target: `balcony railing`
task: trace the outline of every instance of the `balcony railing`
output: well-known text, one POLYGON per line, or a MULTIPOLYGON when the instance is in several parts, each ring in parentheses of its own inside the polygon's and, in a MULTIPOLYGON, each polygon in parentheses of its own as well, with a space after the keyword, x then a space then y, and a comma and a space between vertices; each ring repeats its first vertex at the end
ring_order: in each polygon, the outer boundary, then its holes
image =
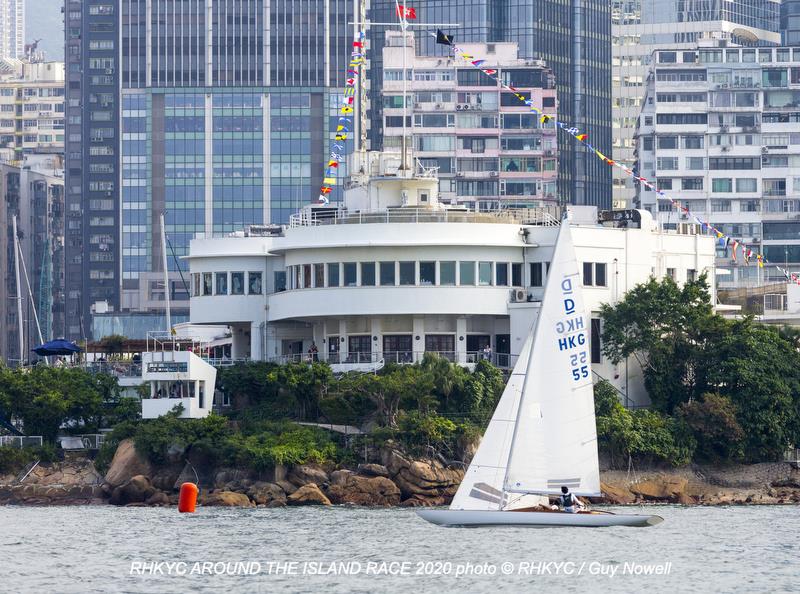
POLYGON ((319 217, 305 213, 297 213, 290 217, 290 228, 299 227, 352 224, 427 223, 479 223, 522 224, 555 227, 559 225, 558 210, 557 206, 526 209, 503 209, 485 212, 472 212, 407 208, 393 209, 380 212, 332 213, 332 216, 319 217))
POLYGON ((475 364, 482 360, 486 360, 499 368, 511 368, 516 362, 518 355, 480 351, 459 352, 455 351, 424 351, 402 350, 400 351, 366 352, 335 353, 297 354, 290 354, 269 358, 268 361, 280 364, 293 363, 306 363, 314 361, 321 361, 338 366, 372 364, 380 365, 388 363, 409 364, 421 362, 426 354, 439 356, 451 362, 464 365, 475 364))

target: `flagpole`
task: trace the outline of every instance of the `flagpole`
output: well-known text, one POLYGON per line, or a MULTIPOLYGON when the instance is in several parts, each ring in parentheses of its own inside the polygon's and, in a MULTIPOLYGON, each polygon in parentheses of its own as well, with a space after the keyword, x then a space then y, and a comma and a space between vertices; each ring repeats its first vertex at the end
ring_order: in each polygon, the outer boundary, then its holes
POLYGON ((406 72, 407 64, 407 27, 408 25, 405 12, 406 9, 404 5, 402 11, 399 4, 399 0, 395 0, 396 9, 396 13, 400 21, 401 29, 403 38, 402 51, 402 74, 403 86, 402 84, 403 100, 402 131, 401 148, 401 165, 400 169, 407 172, 407 141, 406 137, 407 101, 407 76, 406 72))

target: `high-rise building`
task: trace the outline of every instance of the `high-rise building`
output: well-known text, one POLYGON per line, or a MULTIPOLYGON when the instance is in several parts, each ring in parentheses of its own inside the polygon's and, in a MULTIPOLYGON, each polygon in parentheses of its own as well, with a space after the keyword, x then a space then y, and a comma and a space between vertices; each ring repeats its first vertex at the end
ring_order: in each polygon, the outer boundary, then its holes
POLYGON ((187 254, 190 238, 238 231, 252 224, 286 223, 293 212, 317 198, 335 121, 351 50, 355 3, 350 0, 313 0, 309 2, 286 2, 223 0, 208 2, 122 0, 122 132, 121 311, 164 311, 163 250, 160 233, 160 216, 165 217, 171 304, 177 312, 188 311, 188 289, 178 259, 187 254))
MULTIPOLYGON (((461 27, 442 27, 455 36, 456 43, 479 42, 491 43, 496 42, 513 42, 518 44, 520 58, 543 60, 554 72, 559 100, 559 118, 587 132, 594 147, 611 152, 611 24, 608 0, 417 0, 414 5, 419 23, 454 23, 461 27)), ((611 170, 567 135, 559 134, 558 198, 565 203, 595 205, 605 209, 611 206, 611 170)), ((383 115, 381 106, 382 66, 379 61, 386 27, 372 25, 370 33, 371 69, 371 146, 381 148, 383 115)), ((395 0, 372 0, 369 20, 377 24, 397 21, 395 0)), ((436 26, 432 25, 429 31, 423 28, 417 35, 418 54, 444 56, 450 49, 436 44, 431 32, 435 33, 436 26)))
POLYGON ((31 349, 39 344, 39 330, 44 341, 63 336, 65 331, 65 316, 63 282, 64 268, 64 178, 49 175, 23 167, 2 163, 0 167, 0 189, 3 199, 0 204, 0 302, 4 304, 0 312, 0 361, 15 363, 29 359, 31 349), (12 227, 16 215, 21 258, 20 263, 20 294, 16 290, 15 248, 12 227), (19 352, 19 329, 23 331, 23 351, 19 352), (22 313, 21 325, 18 315, 20 305, 22 313))
MULTIPOLYGON (((401 149, 404 135, 414 145, 413 155, 423 167, 436 169, 439 179, 439 200, 483 210, 536 207, 557 202, 557 132, 552 122, 542 125, 536 115, 512 93, 504 91, 500 85, 474 68, 457 63, 454 58, 417 56, 414 51, 414 36, 408 32, 404 45, 402 32, 387 32, 387 41, 383 51, 383 87, 382 91, 384 147, 401 149), (403 126, 403 92, 402 69, 404 60, 414 73, 413 81, 407 81, 407 123, 403 126)), ((499 79, 512 85, 538 108, 552 114, 556 113, 557 103, 554 77, 544 62, 518 59, 516 43, 494 43, 490 53, 486 44, 463 44, 464 50, 471 55, 487 56, 485 67, 497 70, 499 79)))
POLYGON ((33 63, 16 60, 1 60, 0 65, 0 161, 22 163, 29 156, 46 154, 52 156, 53 170, 63 168, 61 161, 64 150, 64 83, 64 62, 39 62, 33 63))
POLYGON ((13 58, 22 59, 25 55, 25 0, 0 0, 0 58, 13 58))
POLYGON ((800 0, 782 0, 780 11, 780 26, 783 45, 796 45, 800 44, 800 0))
MULTIPOLYGON (((657 181, 657 186, 690 211, 688 215, 674 207, 671 202, 640 186, 637 197, 643 208, 650 210, 666 230, 694 224, 698 233, 704 231, 694 217, 710 224, 751 251, 797 273, 800 261, 800 177, 796 176, 800 155, 800 48, 742 48, 701 46, 698 51, 656 51, 636 138, 641 175, 657 181)), ((774 266, 758 267, 754 258, 747 263, 740 248, 734 261, 733 243, 718 246, 717 279, 719 287, 744 286, 770 280, 786 280, 774 266)))
MULTIPOLYGON (((717 40, 744 46, 773 45, 780 43, 779 23, 780 0, 733 0, 724 2, 703 0, 611 0, 613 52, 613 159, 633 166, 634 139, 633 134, 642 105, 650 59, 655 50, 693 50, 701 40, 717 40)), ((633 183, 622 171, 614 170, 614 206, 618 208, 632 207, 635 194, 633 183)))
POLYGON ((90 315, 93 308, 118 310, 120 299, 120 213, 119 48, 119 3, 106 0, 67 0, 65 8, 66 114, 65 179, 66 194, 65 267, 67 338, 74 339, 87 338, 91 325, 90 315))

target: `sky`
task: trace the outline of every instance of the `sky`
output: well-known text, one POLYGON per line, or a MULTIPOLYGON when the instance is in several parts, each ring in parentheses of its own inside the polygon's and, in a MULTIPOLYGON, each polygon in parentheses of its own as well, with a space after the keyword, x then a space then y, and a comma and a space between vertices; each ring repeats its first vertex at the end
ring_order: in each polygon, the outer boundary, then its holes
POLYGON ((26 43, 30 43, 37 39, 42 39, 39 43, 39 48, 45 50, 47 60, 62 61, 64 56, 64 45, 63 18, 61 9, 64 4, 64 0, 26 0, 26 43))

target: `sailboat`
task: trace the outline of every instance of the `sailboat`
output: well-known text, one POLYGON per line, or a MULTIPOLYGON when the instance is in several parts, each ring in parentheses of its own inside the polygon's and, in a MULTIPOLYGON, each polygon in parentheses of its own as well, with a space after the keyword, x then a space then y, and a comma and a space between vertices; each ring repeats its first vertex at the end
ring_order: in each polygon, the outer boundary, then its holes
POLYGON ((549 510, 549 495, 560 495, 562 486, 567 486, 575 496, 601 496, 589 342, 589 327, 583 300, 580 276, 568 221, 564 220, 560 226, 539 314, 533 330, 527 339, 479 447, 451 504, 449 509, 421 509, 416 512, 424 519, 437 525, 472 527, 501 525, 539 527, 573 526, 581 527, 628 526, 653 526, 664 520, 656 515, 617 514, 601 511, 570 513, 549 510))

